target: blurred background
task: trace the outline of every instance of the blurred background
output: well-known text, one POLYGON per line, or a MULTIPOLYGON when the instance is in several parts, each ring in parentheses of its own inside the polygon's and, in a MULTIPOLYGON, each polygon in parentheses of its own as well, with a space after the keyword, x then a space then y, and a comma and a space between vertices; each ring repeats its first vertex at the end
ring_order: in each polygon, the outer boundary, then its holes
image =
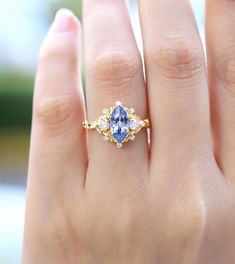
MULTIPOLYGON (((81 19, 82 0, 18 0, 10 1, 0 0, 0 264, 11 264, 20 263, 24 219, 25 197, 28 157, 32 102, 32 98, 37 57, 40 46, 50 24, 57 9, 62 8, 70 8, 81 19)), ((204 0, 191 0, 192 5, 196 16, 202 38, 204 39, 204 0)), ((140 49, 142 49, 141 36, 139 28, 138 15, 135 0, 130 0, 130 13, 137 41, 140 49)))

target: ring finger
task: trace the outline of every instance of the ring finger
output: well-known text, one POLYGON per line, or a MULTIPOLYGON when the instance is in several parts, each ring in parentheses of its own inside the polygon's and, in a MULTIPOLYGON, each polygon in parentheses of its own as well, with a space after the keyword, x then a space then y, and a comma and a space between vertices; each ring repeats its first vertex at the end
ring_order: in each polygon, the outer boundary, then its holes
MULTIPOLYGON (((145 89, 141 60, 134 37, 127 9, 126 1, 106 1, 88 0, 84 2, 84 29, 86 68, 87 102, 88 116, 90 120, 95 120, 100 114, 103 109, 114 105, 116 101, 121 101, 124 106, 133 107, 141 118, 145 118, 147 113, 145 89)), ((148 149, 146 132, 142 129, 134 143, 128 142, 121 150, 117 150, 113 144, 103 142, 102 138, 97 132, 90 132, 89 137, 89 164, 87 181, 99 175, 103 175, 101 180, 100 176, 98 182, 102 183, 103 178, 105 183, 111 184, 105 177, 110 178, 112 183, 117 187, 117 180, 123 187, 127 181, 129 187, 129 180, 136 181, 144 177, 136 175, 146 175, 148 159, 148 149), (89 173, 89 171, 93 172, 97 173, 89 173)))

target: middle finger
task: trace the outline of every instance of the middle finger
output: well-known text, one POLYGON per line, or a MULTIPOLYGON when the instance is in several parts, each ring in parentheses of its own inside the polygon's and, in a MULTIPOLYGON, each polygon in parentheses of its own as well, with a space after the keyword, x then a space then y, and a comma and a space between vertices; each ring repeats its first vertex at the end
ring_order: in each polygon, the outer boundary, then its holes
MULTIPOLYGON (((156 156, 164 162, 169 161, 169 158, 181 157, 194 157, 200 153, 210 150, 210 128, 209 105, 207 82, 203 51, 195 21, 188 1, 184 0, 139 0, 140 6, 140 13, 145 55, 150 114, 152 122, 152 157, 156 156)), ((160 163, 156 161, 153 165, 160 163)))

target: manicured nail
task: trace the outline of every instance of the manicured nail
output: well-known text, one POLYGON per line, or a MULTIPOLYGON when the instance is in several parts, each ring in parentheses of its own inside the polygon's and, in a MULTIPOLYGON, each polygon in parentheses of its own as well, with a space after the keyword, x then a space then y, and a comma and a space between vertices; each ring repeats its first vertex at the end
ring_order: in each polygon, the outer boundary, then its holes
POLYGON ((59 33, 63 33, 71 31, 75 28, 75 18, 73 14, 70 10, 64 9, 60 9, 57 13, 55 17, 55 19, 53 25, 54 32, 59 33))

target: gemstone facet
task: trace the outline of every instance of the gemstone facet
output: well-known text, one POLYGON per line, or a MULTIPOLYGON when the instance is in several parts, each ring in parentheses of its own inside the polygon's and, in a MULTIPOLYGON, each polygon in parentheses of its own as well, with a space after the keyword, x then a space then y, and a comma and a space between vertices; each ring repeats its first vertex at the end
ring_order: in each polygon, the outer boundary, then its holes
POLYGON ((127 114, 123 107, 120 105, 116 105, 111 114, 110 127, 111 133, 114 139, 119 143, 123 142, 127 136, 129 131, 130 122, 127 114))

